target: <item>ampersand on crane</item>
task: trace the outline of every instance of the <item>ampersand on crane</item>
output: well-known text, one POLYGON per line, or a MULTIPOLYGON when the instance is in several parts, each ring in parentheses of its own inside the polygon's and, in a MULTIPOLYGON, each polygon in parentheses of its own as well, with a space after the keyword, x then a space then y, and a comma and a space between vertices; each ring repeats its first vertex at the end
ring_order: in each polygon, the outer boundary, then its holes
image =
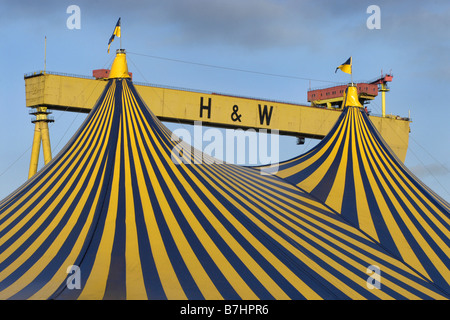
POLYGON ((233 108, 233 114, 232 112, 231 117, 232 121, 236 122, 238 120, 240 123, 241 121, 241 119, 240 119, 242 115, 237 113, 239 108, 237 105, 234 105, 233 108))

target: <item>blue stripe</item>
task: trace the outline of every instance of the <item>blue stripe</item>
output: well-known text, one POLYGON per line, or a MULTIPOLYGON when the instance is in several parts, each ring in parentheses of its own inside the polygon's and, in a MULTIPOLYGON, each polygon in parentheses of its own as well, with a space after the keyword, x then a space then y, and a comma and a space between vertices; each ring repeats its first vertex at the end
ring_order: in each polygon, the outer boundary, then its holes
MULTIPOLYGON (((115 94, 116 105, 122 106, 121 108, 116 111, 120 116, 120 130, 122 134, 120 138, 120 148, 118 151, 120 154, 120 174, 118 182, 118 187, 117 212, 115 220, 115 229, 114 238, 111 255, 111 259, 105 291, 104 298, 108 300, 111 299, 117 300, 126 299, 126 266, 125 259, 126 225, 125 221, 126 207, 126 199, 125 180, 124 175, 125 169, 124 158, 132 155, 125 154, 124 145, 124 140, 129 138, 127 136, 128 129, 124 128, 125 117, 122 103, 122 92, 121 81, 117 81, 116 96, 115 94)), ((119 163, 114 163, 115 168, 119 163)))

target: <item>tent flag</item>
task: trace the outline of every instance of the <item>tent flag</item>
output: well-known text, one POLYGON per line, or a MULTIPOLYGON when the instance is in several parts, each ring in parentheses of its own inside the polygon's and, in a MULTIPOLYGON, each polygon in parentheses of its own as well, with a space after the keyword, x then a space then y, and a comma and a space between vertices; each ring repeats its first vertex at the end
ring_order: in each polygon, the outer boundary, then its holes
POLYGON ((119 37, 120 39, 121 35, 121 18, 119 17, 112 35, 111 36, 108 43, 108 52, 109 54, 111 44, 114 40, 115 36, 119 37))
POLYGON ((344 72, 350 74, 352 74, 352 58, 351 56, 348 60, 336 68, 335 73, 336 73, 338 69, 339 69, 344 72))

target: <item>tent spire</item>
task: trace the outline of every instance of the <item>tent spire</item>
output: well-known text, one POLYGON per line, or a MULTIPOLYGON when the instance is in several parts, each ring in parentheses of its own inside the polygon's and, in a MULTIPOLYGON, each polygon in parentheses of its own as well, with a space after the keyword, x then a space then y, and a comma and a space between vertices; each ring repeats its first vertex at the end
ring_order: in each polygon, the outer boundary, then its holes
POLYGON ((126 58, 126 53, 125 49, 117 49, 116 52, 116 56, 114 61, 113 62, 110 73, 109 78, 131 78, 128 72, 128 70, 126 58))
POLYGON ((347 88, 344 94, 343 105, 342 103, 342 108, 348 107, 350 106, 363 108, 363 107, 360 102, 358 96, 357 88, 356 84, 352 83, 348 84, 347 88))

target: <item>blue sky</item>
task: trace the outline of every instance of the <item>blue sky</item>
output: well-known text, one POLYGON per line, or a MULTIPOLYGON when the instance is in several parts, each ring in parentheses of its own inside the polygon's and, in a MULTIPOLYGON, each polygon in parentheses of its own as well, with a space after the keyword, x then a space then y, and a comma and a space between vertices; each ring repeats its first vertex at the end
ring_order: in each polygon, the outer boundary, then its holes
MULTIPOLYGON (((25 91, 24 74, 44 69, 44 37, 47 37, 46 69, 52 71, 91 76, 93 69, 109 68, 119 44, 119 38, 111 46, 111 54, 107 54, 107 43, 118 17, 122 17, 122 47, 127 49, 128 65, 135 81, 307 104, 307 88, 349 82, 349 76, 341 72, 334 73, 336 67, 349 57, 353 56, 353 78, 357 81, 371 80, 384 72, 393 72, 394 79, 387 94, 387 113, 412 117, 409 147, 405 163, 426 185, 450 202, 450 105, 445 96, 450 86, 450 1, 326 1, 262 0, 88 1, 0 1, 1 36, 2 41, 0 91, 0 199, 4 198, 25 182, 27 178, 34 127, 25 105, 25 91), (381 29, 369 29, 365 23, 370 16, 366 11, 370 5, 379 5, 381 14, 381 29), (69 29, 66 23, 71 14, 65 11, 72 4, 80 7, 80 29, 69 29), (229 69, 249 70, 254 72, 233 71, 229 69)), ((58 153, 84 120, 86 115, 54 111, 53 115, 56 121, 49 125, 53 156, 58 153)), ((296 145, 296 138, 280 137, 280 160, 288 159, 303 153, 316 144, 316 140, 307 140, 304 145, 296 145)), ((374 113, 381 114, 381 100, 378 96, 368 107, 374 113)), ((167 124, 172 131, 181 125, 167 124)))

